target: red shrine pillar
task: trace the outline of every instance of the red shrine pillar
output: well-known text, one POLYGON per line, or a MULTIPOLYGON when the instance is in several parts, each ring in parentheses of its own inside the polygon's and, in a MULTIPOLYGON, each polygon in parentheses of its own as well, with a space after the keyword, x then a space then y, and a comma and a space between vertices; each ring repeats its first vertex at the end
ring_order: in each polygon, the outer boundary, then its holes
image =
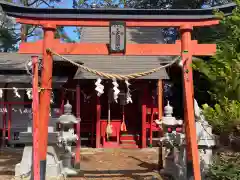
POLYGON ((80 150, 81 144, 80 127, 81 120, 80 118, 81 108, 80 110, 81 102, 80 104, 81 100, 81 90, 80 85, 78 80, 76 88, 76 115, 78 120, 80 120, 77 125, 76 129, 76 133, 79 138, 77 141, 76 146, 76 150, 75 154, 76 152, 75 159, 75 168, 80 168, 80 150))
MULTIPOLYGON (((158 119, 161 120, 162 120, 163 114, 163 108, 164 104, 163 101, 164 103, 163 98, 163 80, 159 79, 157 85, 158 94, 157 92, 158 98, 158 119)), ((163 168, 163 163, 164 165, 163 161, 164 159, 162 151, 163 152, 162 146, 159 147, 159 151, 158 155, 159 153, 158 160, 159 170, 163 168)), ((159 131, 159 138, 162 134, 162 128, 160 133, 159 131)))
POLYGON ((158 86, 157 90, 158 88, 158 94, 157 92, 158 98, 158 118, 159 120, 162 119, 163 113, 163 82, 160 78, 158 81, 157 87, 158 86))
POLYGON ((2 133, 2 147, 4 148, 6 145, 6 130, 7 126, 6 128, 7 125, 6 124, 7 120, 6 122, 7 118, 7 111, 4 110, 7 110, 8 105, 5 101, 4 103, 4 109, 3 113, 2 118, 3 121, 1 122, 3 123, 2 126, 3 126, 2 133))
POLYGON ((181 49, 182 55, 183 69, 183 73, 184 95, 184 103, 185 107, 184 114, 185 129, 187 142, 187 176, 188 180, 193 175, 195 180, 201 180, 200 165, 198 148, 196 130, 195 124, 194 109, 193 81, 192 64, 191 43, 191 35, 192 27, 187 25, 180 28, 181 32, 181 49))
POLYGON ((46 52, 47 48, 49 48, 53 47, 54 39, 54 35, 56 28, 56 26, 51 24, 47 24, 43 25, 44 34, 43 45, 43 65, 41 77, 41 87, 46 89, 40 92, 40 108, 39 106, 40 114, 40 130, 41 134, 39 143, 41 144, 39 151, 40 151, 40 180, 45 180, 46 170, 46 160, 48 141, 48 129, 49 119, 50 105, 52 82, 52 77, 53 61, 52 56, 51 54, 46 52))
POLYGON ((12 105, 10 104, 8 104, 8 113, 9 111, 8 116, 8 141, 12 140, 11 139, 11 127, 12 121, 11 123, 12 119, 12 105))
POLYGON ((39 102, 38 83, 39 83, 38 76, 38 57, 36 56, 32 56, 32 71, 34 75, 33 74, 32 85, 32 89, 33 99, 32 103, 33 115, 33 130, 34 128, 33 135, 33 170, 34 180, 36 179, 40 179, 40 175, 39 154, 39 140, 40 136, 39 129, 39 102))
POLYGON ((142 127, 141 140, 142 148, 146 148, 147 147, 146 132, 146 124, 147 108, 146 104, 147 102, 147 90, 148 90, 146 85, 144 83, 143 89, 142 93, 143 92, 141 107, 142 111, 142 127))
POLYGON ((100 148, 101 134, 101 126, 100 121, 101 115, 101 111, 100 96, 99 98, 96 94, 96 148, 100 148))

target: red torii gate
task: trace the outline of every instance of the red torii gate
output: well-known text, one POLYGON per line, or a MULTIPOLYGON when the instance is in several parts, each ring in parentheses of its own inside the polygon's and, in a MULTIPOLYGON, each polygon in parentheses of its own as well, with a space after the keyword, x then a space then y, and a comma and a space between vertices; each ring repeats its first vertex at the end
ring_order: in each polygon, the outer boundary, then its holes
MULTIPOLYGON (((40 93, 40 124, 39 126, 41 134, 39 144, 41 144, 39 151, 40 155, 40 168, 41 180, 45 180, 46 159, 48 135, 47 129, 49 117, 51 91, 52 83, 52 77, 53 59, 51 54, 46 51, 49 48, 58 54, 99 55, 111 55, 107 44, 87 43, 62 43, 58 40, 54 39, 54 34, 57 26, 84 26, 99 27, 103 26, 108 27, 111 21, 124 21, 127 27, 176 27, 180 28, 181 36, 181 40, 173 44, 126 44, 126 52, 121 55, 130 56, 134 55, 149 56, 161 56, 165 55, 174 56, 182 56, 183 68, 183 73, 185 109, 185 118, 186 134, 188 146, 188 162, 193 165, 194 179, 199 180, 201 179, 199 158, 194 116, 193 95, 193 80, 191 64, 192 62, 192 56, 210 56, 214 54, 216 50, 216 44, 198 44, 196 40, 191 40, 191 33, 194 27, 210 26, 218 24, 219 22, 212 13, 213 9, 181 10, 155 10, 147 9, 142 10, 138 9, 82 9, 78 10, 74 9, 38 9, 22 7, 0 1, 3 11, 10 16, 17 17, 17 23, 41 26, 44 31, 44 39, 36 42, 24 42, 20 44, 19 53, 32 54, 43 54, 42 84, 40 85, 46 90, 40 93)), ((235 5, 232 4, 219 7, 225 14, 230 14, 235 5)), ((80 164, 80 143, 77 144, 76 162, 80 164)), ((78 124, 77 133, 80 134, 80 124, 78 124)))

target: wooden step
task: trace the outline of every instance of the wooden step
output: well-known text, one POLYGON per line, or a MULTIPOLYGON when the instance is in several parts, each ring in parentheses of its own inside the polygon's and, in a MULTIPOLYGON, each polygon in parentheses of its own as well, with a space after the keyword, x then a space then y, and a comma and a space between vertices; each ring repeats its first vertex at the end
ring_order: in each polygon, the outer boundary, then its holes
POLYGON ((120 144, 120 147, 124 149, 134 149, 138 148, 138 145, 134 144, 120 144))
POLYGON ((120 136, 120 141, 125 140, 132 140, 137 141, 141 138, 140 137, 139 135, 128 134, 124 134, 120 136))
POLYGON ((120 140, 121 144, 136 144, 136 141, 134 140, 120 140))

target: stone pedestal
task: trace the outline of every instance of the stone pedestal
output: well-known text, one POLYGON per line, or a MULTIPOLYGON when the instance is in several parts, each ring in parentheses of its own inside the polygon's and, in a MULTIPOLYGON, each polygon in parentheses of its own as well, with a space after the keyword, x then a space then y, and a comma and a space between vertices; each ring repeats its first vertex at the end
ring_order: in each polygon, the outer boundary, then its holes
POLYGON ((63 161, 62 159, 63 169, 64 173, 68 176, 73 176, 78 174, 78 172, 73 168, 72 167, 72 153, 65 153, 62 157, 63 161))
MULTIPOLYGON (((61 160, 60 162, 53 146, 48 146, 47 153, 47 158, 46 177, 47 179, 58 178, 64 176, 63 168, 61 160)), ((26 146, 24 149, 21 162, 15 165, 15 176, 17 177, 21 177, 21 176, 25 177, 29 177, 31 176, 32 168, 32 146, 26 146)))
MULTIPOLYGON (((66 175, 63 168, 62 161, 60 161, 55 150, 56 144, 57 142, 58 132, 54 132, 55 128, 53 128, 55 127, 50 125, 48 128, 48 140, 47 159, 46 172, 46 180, 54 179, 58 179, 66 175)), ((33 147, 32 146, 33 142, 32 137, 33 139, 32 133, 32 129, 31 122, 29 122, 27 130, 27 132, 21 132, 19 137, 21 142, 25 144, 21 162, 15 165, 15 176, 17 177, 21 177, 30 178, 32 174, 32 156, 33 152, 32 151, 33 147)))

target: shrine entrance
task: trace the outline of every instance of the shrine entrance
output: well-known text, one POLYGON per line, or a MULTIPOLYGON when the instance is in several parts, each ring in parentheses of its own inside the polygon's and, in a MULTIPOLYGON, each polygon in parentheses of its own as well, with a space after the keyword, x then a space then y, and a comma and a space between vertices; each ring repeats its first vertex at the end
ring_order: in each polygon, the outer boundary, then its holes
MULTIPOLYGON (((94 81, 90 80, 81 80, 79 81, 73 81, 71 85, 67 84, 65 87, 81 87, 80 92, 80 98, 77 95, 76 91, 70 92, 64 95, 65 103, 68 99, 72 105, 73 103, 73 110, 74 114, 77 114, 79 110, 77 108, 76 103, 79 98, 81 106, 80 105, 81 123, 80 129, 81 135, 81 146, 84 147, 119 148, 141 148, 144 143, 146 147, 152 147, 153 143, 153 132, 158 132, 162 130, 156 125, 155 121, 158 117, 158 98, 157 91, 158 89, 157 84, 159 80, 136 80, 131 83, 131 103, 126 103, 126 95, 124 83, 120 84, 119 90, 121 90, 118 97, 118 102, 115 102, 113 98, 109 93, 112 89, 112 84, 110 80, 103 81, 104 88, 104 92, 99 99, 100 111, 100 129, 96 130, 96 115, 97 97, 94 85, 94 81), (106 127, 108 123, 108 119, 116 132, 114 137, 114 134, 108 139, 106 137, 106 127), (142 131, 145 127, 145 136, 142 140, 142 131), (97 136, 100 136, 100 142, 96 142, 97 136), (144 127, 141 122, 145 117, 145 122, 144 127), (142 105, 146 105, 146 108, 142 109, 142 105)), ((159 140, 159 133, 157 133, 157 137, 159 140)))

